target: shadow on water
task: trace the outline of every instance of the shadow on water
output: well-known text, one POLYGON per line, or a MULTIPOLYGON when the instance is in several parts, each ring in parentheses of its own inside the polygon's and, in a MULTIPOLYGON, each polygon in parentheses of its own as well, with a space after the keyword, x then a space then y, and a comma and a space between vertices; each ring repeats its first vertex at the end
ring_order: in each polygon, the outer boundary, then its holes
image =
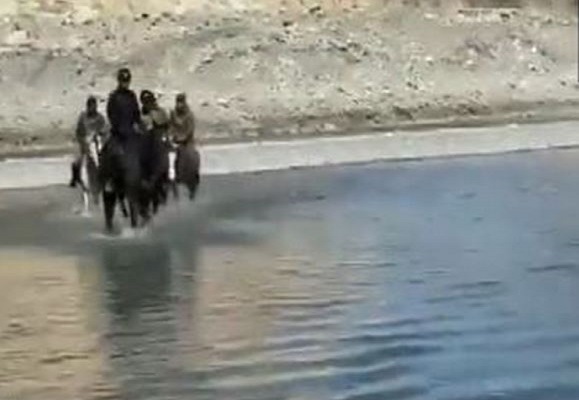
POLYGON ((182 349, 179 329, 194 323, 191 310, 195 299, 195 280, 190 278, 195 275, 200 245, 198 239, 190 238, 186 243, 174 237, 151 236, 145 240, 137 240, 124 243, 104 243, 94 250, 93 256, 102 272, 103 286, 99 289, 102 297, 101 312, 104 317, 101 335, 106 341, 109 377, 115 384, 120 398, 152 398, 169 396, 173 386, 169 383, 179 375, 177 364, 182 349))
POLYGON ((122 246, 106 246, 101 248, 98 255, 101 259, 102 266, 106 279, 110 310, 112 314, 124 320, 132 320, 134 316, 144 309, 155 308, 165 311, 170 300, 171 288, 171 258, 169 248, 161 243, 154 244, 134 244, 122 246))
MULTIPOLYGON (((228 202, 213 204, 202 209, 190 207, 170 211, 160 217, 158 223, 145 235, 129 239, 124 238, 96 240, 76 247, 76 252, 82 255, 80 259, 92 259, 101 277, 101 284, 88 289, 98 291, 95 297, 100 297, 100 334, 105 340, 107 350, 108 380, 115 383, 120 398, 166 398, 180 391, 199 396, 203 392, 195 386, 204 378, 197 373, 179 367, 181 360, 192 357, 190 346, 194 346, 197 327, 196 305, 200 278, 199 266, 203 249, 208 247, 227 248, 251 247, 262 240, 262 234, 235 224, 227 223, 228 213, 222 211, 231 207, 228 202)), ((258 217, 251 212, 246 218, 250 221, 258 217)), ((261 212, 268 210, 266 202, 262 202, 261 212)))

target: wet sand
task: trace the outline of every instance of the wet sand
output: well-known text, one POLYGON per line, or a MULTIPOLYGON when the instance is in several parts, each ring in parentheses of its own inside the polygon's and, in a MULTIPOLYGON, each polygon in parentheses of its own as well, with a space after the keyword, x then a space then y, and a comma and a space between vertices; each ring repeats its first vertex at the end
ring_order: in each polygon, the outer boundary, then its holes
POLYGON ((100 217, 85 219, 71 213, 77 197, 64 187, 0 192, 0 395, 2 399, 34 400, 135 399, 428 399, 539 399, 576 400, 579 396, 579 346, 578 275, 579 228, 575 220, 579 210, 578 150, 554 150, 542 152, 471 158, 379 163, 363 165, 206 177, 198 203, 173 206, 158 218, 148 234, 135 238, 105 238, 100 217))

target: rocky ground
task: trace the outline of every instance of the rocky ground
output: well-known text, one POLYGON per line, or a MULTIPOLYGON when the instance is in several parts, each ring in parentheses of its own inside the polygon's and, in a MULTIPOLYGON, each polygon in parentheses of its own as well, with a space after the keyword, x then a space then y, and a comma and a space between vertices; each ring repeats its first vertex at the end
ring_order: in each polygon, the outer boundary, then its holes
POLYGON ((354 7, 338 13, 327 12, 323 7, 308 6, 297 12, 238 11, 167 13, 157 14, 135 13, 130 17, 105 18, 88 15, 45 14, 32 16, 6 16, 0 23, 0 124, 0 152, 16 152, 65 147, 70 141, 72 127, 88 93, 97 94, 103 102, 114 85, 114 70, 125 64, 134 70, 136 89, 149 88, 158 93, 164 106, 170 107, 175 93, 186 90, 199 120, 199 135, 202 141, 268 138, 406 128, 428 125, 472 124, 518 120, 573 118, 578 116, 579 91, 577 84, 577 20, 572 15, 560 16, 509 11, 443 15, 416 9, 359 10, 354 7))

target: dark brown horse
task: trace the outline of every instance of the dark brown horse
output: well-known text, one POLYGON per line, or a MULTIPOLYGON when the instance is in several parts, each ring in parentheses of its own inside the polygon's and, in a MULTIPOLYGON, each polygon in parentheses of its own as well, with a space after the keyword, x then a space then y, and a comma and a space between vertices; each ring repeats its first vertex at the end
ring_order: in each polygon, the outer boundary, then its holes
POLYGON ((142 166, 143 144, 140 136, 136 135, 124 143, 115 138, 111 138, 105 145, 100 156, 99 179, 102 190, 105 219, 105 224, 107 231, 112 232, 114 227, 115 210, 118 203, 123 210, 125 198, 128 205, 128 214, 132 228, 136 228, 144 224, 150 217, 143 206, 147 194, 143 187, 144 175, 142 166))
POLYGON ((178 192, 178 186, 182 185, 187 188, 190 200, 194 200, 200 183, 200 156, 198 151, 192 145, 181 145, 171 152, 170 168, 169 178, 175 199, 179 197, 178 192))

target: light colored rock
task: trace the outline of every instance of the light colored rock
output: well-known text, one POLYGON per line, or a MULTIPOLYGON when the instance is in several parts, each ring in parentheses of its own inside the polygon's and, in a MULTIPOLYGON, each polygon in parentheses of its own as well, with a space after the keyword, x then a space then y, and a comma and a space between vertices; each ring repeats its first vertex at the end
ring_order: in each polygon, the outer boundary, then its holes
POLYGON ((22 30, 14 30, 5 38, 4 43, 10 46, 18 46, 29 45, 31 42, 28 31, 22 30))
POLYGON ((83 24, 88 22, 95 21, 99 17, 99 13, 97 9, 88 5, 78 5, 74 10, 72 14, 72 18, 75 23, 79 24, 83 24))

